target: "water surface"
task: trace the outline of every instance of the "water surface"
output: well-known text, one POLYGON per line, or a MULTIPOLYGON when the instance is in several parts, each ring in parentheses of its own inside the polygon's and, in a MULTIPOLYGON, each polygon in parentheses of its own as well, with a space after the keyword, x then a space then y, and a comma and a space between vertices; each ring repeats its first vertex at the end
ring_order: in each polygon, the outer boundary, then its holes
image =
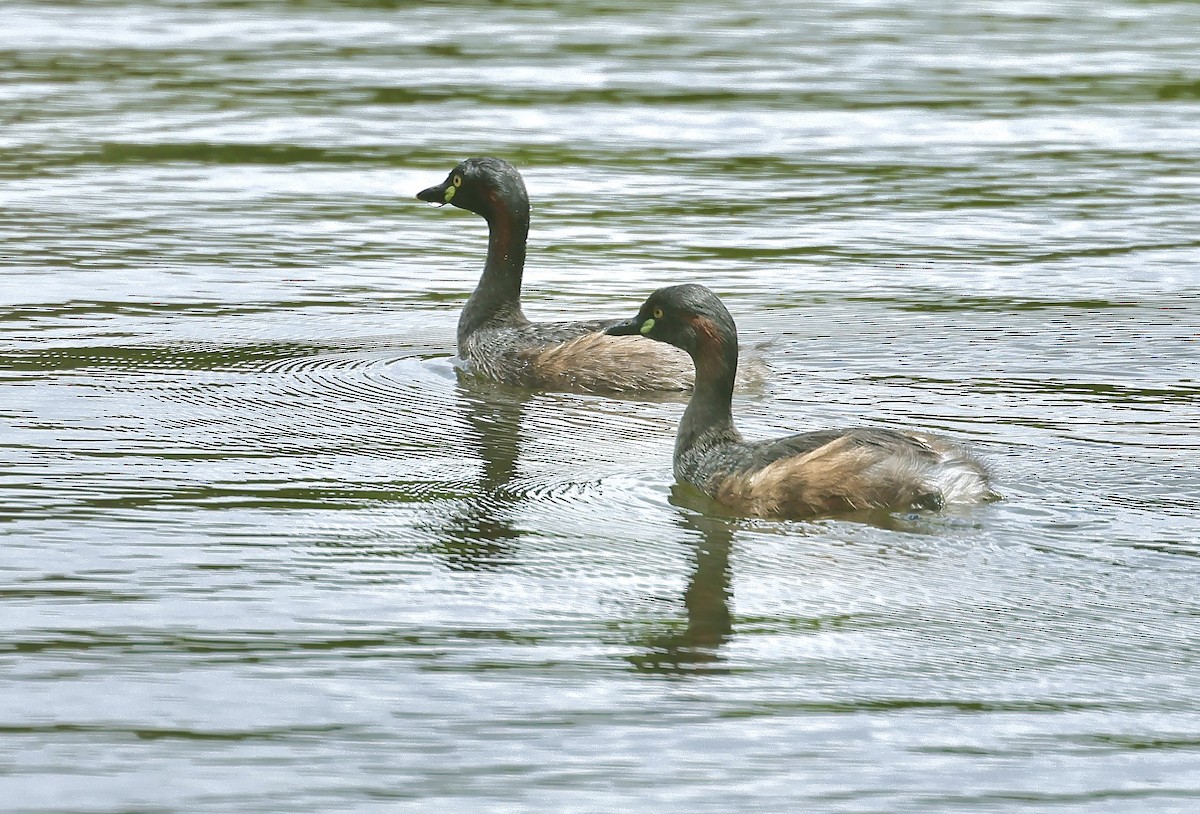
POLYGON ((12 812, 451 811, 1191 812, 1200 804, 1200 440, 1200 175, 1200 9, 1182 2, 952 3, 634 3, 113 2, 4 4, 0 11, 0 539, 0 792, 12 812), (700 280, 724 296, 747 342, 769 341, 770 387, 736 398, 739 425, 750 437, 851 424, 932 429, 969 444, 992 463, 1005 501, 938 515, 787 523, 730 519, 671 483, 670 451, 682 400, 523 392, 459 379, 451 363, 455 319, 481 268, 486 229, 474 215, 413 200, 464 156, 501 155, 522 167, 535 205, 524 305, 533 319, 625 317, 659 284, 700 280))

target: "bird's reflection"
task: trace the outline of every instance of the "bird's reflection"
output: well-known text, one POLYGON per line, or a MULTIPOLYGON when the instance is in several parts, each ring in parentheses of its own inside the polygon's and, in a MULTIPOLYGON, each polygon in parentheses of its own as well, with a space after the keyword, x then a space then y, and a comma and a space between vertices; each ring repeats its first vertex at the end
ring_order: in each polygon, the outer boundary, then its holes
POLYGON ((496 567, 512 560, 514 545, 523 532, 514 522, 515 509, 523 497, 510 487, 516 476, 520 444, 520 431, 524 407, 531 396, 516 389, 461 377, 456 386, 459 405, 466 420, 462 441, 465 456, 472 455, 481 462, 482 468, 478 483, 469 487, 470 493, 452 513, 438 522, 437 539, 432 548, 451 567, 463 569, 480 569, 496 567))
MULTIPOLYGON (((681 509, 676 523, 690 532, 689 536, 692 547, 693 566, 683 597, 686 619, 683 623, 638 637, 634 642, 639 650, 628 659, 640 671, 665 674, 683 674, 703 672, 722 672, 720 647, 733 635, 729 559, 736 521, 681 509)), ((678 487, 672 502, 687 504, 687 499, 680 500, 678 487)))

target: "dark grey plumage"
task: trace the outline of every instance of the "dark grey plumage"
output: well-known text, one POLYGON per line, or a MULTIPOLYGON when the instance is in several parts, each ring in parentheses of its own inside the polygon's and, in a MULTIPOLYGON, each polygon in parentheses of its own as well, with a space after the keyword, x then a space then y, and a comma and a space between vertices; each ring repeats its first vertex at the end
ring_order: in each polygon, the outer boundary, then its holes
POLYGON ((458 354, 472 373, 487 379, 525 387, 594 391, 679 391, 691 388, 693 375, 690 361, 676 350, 606 335, 603 331, 618 320, 592 320, 580 322, 530 323, 521 309, 520 298, 531 210, 523 180, 515 167, 499 158, 469 158, 456 166, 442 183, 419 192, 418 199, 439 204, 449 203, 482 216, 489 225, 488 253, 481 279, 460 314, 457 335, 458 354))
POLYGON ((944 438, 920 433, 861 428, 812 432, 748 443, 734 425, 730 406, 738 360, 737 331, 732 318, 717 296, 701 285, 687 284, 659 289, 647 299, 636 318, 607 330, 614 335, 643 335, 688 351, 696 368, 695 389, 679 426, 674 455, 675 478, 694 485, 711 497, 745 513, 764 516, 812 516, 870 509, 939 508, 946 503, 985 500, 991 496, 985 467, 967 451, 944 438))

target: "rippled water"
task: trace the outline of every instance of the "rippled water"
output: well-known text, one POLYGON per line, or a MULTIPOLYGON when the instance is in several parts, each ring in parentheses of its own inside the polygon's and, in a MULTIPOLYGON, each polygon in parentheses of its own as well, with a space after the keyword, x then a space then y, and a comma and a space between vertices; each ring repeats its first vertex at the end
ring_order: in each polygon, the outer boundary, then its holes
POLYGON ((1033 2, 641 3, 123 2, 0 4, 0 619, 0 796, 14 812, 438 811, 1193 812, 1200 804, 1200 232, 1200 6, 1183 2, 1033 2), (736 521, 671 485, 670 448, 683 401, 521 392, 457 379, 451 364, 455 318, 483 263, 485 227, 474 215, 413 200, 463 156, 501 155, 522 167, 535 205, 525 303, 533 318, 630 317, 649 290, 671 281, 700 280, 724 295, 747 341, 770 341, 771 386, 734 404, 748 436, 850 424, 931 428, 970 444, 995 465, 1002 503, 885 523, 736 521))

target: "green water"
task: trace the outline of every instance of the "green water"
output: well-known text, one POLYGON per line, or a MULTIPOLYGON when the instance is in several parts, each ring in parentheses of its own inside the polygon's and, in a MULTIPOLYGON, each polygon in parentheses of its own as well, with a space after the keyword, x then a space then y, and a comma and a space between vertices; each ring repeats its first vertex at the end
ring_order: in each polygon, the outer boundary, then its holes
POLYGON ((1191 812, 1200 807, 1200 99, 1200 5, 1183 2, 1035 2, 641 3, 130 2, 0 3, 0 798, 10 812, 661 811, 764 812, 1191 812), (932 429, 968 444, 992 463, 1003 502, 887 523, 743 521, 721 517, 672 484, 670 454, 682 400, 527 393, 457 379, 452 363, 456 315, 482 268, 486 228, 474 215, 412 198, 468 155, 500 155, 521 167, 535 205, 524 304, 532 319, 629 317, 652 288, 688 279, 715 288, 775 371, 766 391, 736 397, 738 423, 749 437, 853 424, 932 429))

